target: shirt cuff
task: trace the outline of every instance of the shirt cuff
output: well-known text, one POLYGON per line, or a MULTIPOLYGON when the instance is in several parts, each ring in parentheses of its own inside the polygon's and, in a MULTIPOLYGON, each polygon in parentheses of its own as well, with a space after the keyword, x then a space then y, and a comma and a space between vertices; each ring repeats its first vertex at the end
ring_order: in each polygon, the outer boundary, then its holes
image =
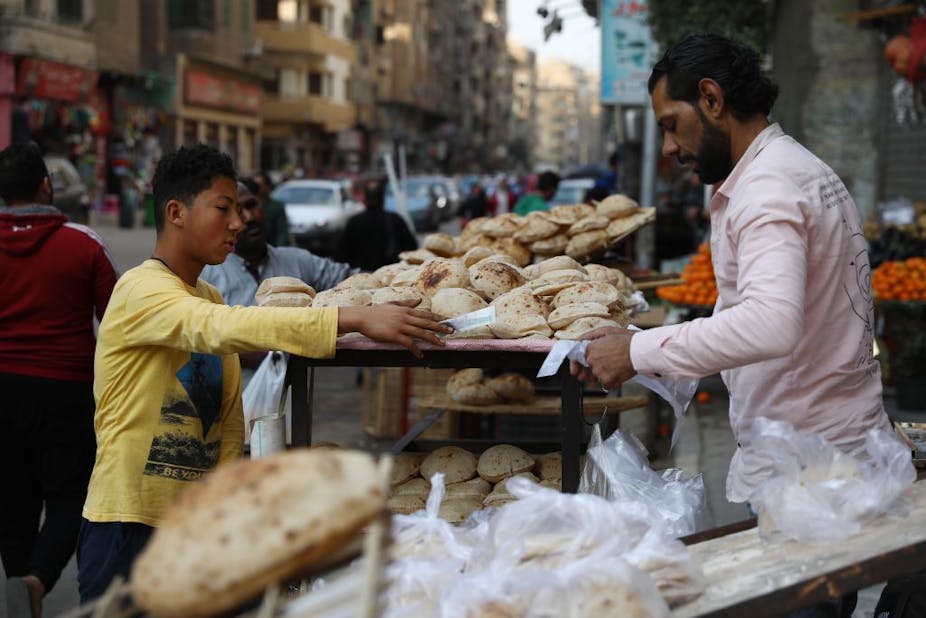
POLYGON ((669 337, 662 327, 636 332, 630 341, 630 357, 633 368, 638 373, 661 378, 665 370, 661 349, 662 345, 669 337))

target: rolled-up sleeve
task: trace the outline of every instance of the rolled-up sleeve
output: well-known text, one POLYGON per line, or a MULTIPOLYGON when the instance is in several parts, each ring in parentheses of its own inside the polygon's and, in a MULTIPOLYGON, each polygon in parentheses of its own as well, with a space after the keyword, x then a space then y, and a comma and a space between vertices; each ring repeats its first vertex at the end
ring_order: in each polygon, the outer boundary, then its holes
POLYGON ((703 377, 728 369, 788 355, 796 348, 803 333, 803 313, 807 267, 807 234, 802 193, 789 181, 780 177, 755 175, 748 184, 749 194, 731 200, 724 226, 713 234, 724 234, 736 267, 727 291, 719 281, 720 297, 736 299, 731 305, 709 317, 637 333, 631 341, 630 354, 635 371, 646 375, 703 377))

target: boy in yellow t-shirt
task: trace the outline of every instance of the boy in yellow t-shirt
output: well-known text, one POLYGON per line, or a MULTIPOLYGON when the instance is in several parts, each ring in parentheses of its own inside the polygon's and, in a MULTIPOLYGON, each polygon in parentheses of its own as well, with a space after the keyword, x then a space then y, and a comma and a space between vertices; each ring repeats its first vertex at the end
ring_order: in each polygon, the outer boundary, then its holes
POLYGON ((229 156, 201 144, 165 155, 159 164, 153 182, 157 239, 152 258, 124 274, 118 282, 100 326, 95 358, 94 394, 97 405, 95 420, 97 453, 84 510, 78 548, 78 580, 82 603, 101 595, 116 575, 128 576, 132 564, 170 503, 187 483, 242 453, 243 420, 238 352, 275 349, 310 357, 332 357, 338 333, 357 331, 377 340, 399 343, 420 355, 415 338, 439 344, 436 332, 450 332, 433 314, 402 306, 323 308, 228 307, 214 288, 198 278, 205 265, 221 263, 234 250, 236 237, 242 226, 237 203, 236 174, 229 156))

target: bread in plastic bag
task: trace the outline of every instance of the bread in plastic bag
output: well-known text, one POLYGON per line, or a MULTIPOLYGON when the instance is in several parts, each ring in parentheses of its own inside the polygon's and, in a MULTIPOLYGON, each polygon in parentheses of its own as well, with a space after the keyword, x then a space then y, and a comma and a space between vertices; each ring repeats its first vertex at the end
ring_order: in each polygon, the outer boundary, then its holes
POLYGON ((688 535, 698 530, 705 504, 705 488, 702 474, 685 479, 680 469, 668 469, 659 474, 650 467, 646 450, 633 435, 617 430, 606 440, 602 441, 600 428, 597 424, 592 432, 587 451, 585 464, 578 491, 599 496, 633 510, 640 519, 651 522, 660 521, 669 535, 676 537, 688 535))
POLYGON ((766 479, 758 484, 748 498, 753 508, 758 513, 760 535, 767 540, 784 537, 804 542, 819 543, 841 540, 859 532, 864 521, 899 507, 901 495, 917 479, 909 448, 903 445, 892 431, 870 430, 866 435, 864 450, 855 456, 846 454, 817 434, 798 433, 791 424, 759 417, 753 424, 748 441, 750 456, 761 463, 766 479))

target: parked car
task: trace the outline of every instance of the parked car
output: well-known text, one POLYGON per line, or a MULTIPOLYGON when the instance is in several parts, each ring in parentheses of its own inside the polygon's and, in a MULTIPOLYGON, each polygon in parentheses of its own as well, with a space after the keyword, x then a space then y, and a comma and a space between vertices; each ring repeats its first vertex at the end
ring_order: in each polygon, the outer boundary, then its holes
POLYGON ((320 255, 333 255, 336 250, 347 221, 352 216, 363 210, 363 205, 352 199, 339 181, 319 180, 292 180, 283 183, 272 193, 272 197, 284 204, 290 231, 296 244, 320 255))
MULTIPOLYGON (((448 201, 442 180, 435 177, 417 176, 406 179, 406 197, 408 213, 414 224, 416 231, 429 231, 436 230, 442 218, 442 209, 447 207, 448 201)), ((396 200, 390 186, 387 190, 385 205, 387 211, 398 212, 396 200)))
POLYGON ((67 158, 60 156, 48 156, 44 158, 51 180, 53 192, 53 204, 74 222, 84 224, 88 223, 89 215, 90 201, 87 188, 75 166, 67 158))
POLYGON ((577 178, 573 179, 565 179, 560 181, 557 191, 551 201, 550 205, 575 204, 582 203, 587 190, 594 187, 595 180, 590 178, 577 178))

